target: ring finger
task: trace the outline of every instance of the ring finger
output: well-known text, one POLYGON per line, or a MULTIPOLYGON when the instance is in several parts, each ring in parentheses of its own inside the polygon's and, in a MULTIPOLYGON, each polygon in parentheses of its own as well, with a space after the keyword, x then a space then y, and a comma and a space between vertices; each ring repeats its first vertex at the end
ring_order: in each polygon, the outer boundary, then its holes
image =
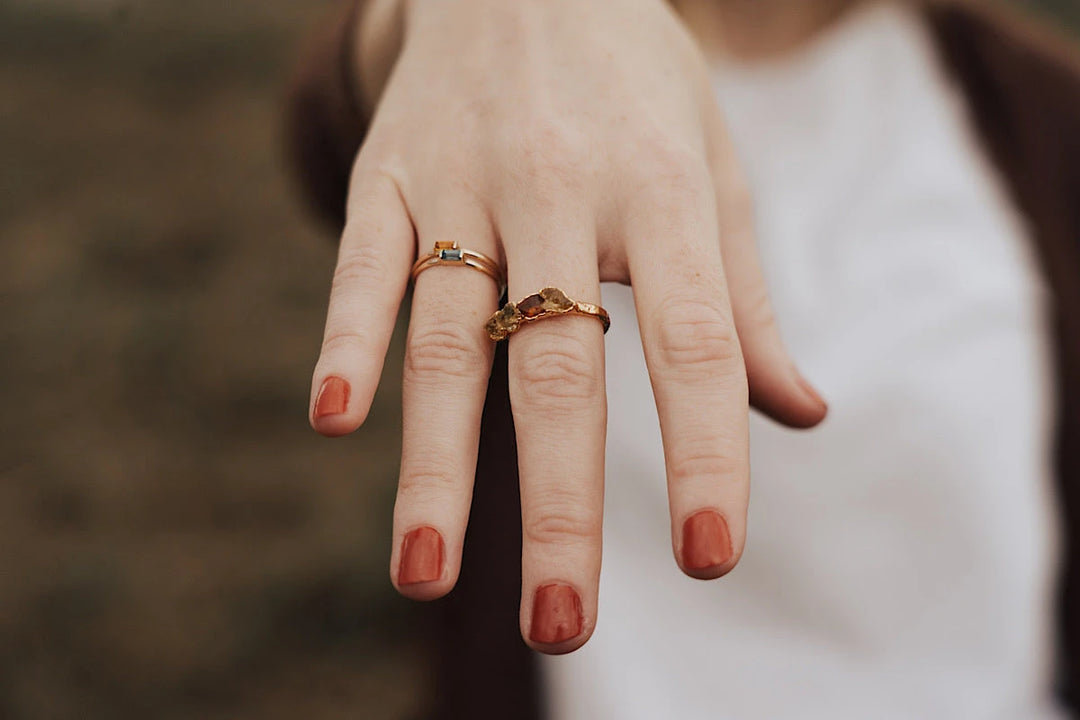
MULTIPOLYGON (((546 653, 571 652, 586 641, 595 625, 600 563, 606 409, 602 323, 591 317, 568 315, 532 323, 511 336, 509 350, 510 396, 517 433, 523 532, 521 631, 531 646, 546 653)), ((565 223, 555 228, 548 218, 521 212, 499 229, 515 242, 507 244, 510 296, 517 300, 548 287, 557 287, 573 300, 600 303, 594 229, 583 208, 575 217, 573 201, 559 203, 565 223)))
MULTIPOLYGON (((483 329, 484 322, 498 303, 500 283, 474 268, 446 263, 430 267, 416 276, 403 375, 403 435, 402 462, 394 519, 394 539, 390 575, 399 592, 418 600, 434 599, 448 592, 457 580, 476 466, 480 421, 494 350, 483 329)), ((457 246, 495 258, 495 240, 487 215, 466 200, 442 203, 449 211, 436 214, 427 224, 419 217, 417 224, 421 255, 430 252, 435 241, 457 242, 457 246)))

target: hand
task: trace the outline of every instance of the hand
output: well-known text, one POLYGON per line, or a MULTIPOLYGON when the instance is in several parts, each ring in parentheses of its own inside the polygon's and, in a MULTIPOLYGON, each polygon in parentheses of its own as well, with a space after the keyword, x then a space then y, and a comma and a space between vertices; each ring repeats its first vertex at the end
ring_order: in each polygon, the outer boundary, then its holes
MULTIPOLYGON (((632 284, 664 442, 675 558, 685 573, 697 578, 716 578, 733 568, 743 550, 748 494, 748 401, 783 423, 804 428, 822 420, 826 407, 797 373, 778 336, 753 245, 750 203, 700 54, 676 16, 661 0, 412 0, 405 8, 404 42, 354 169, 322 350, 312 381, 312 425, 326 436, 349 433, 365 421, 413 261, 437 240, 454 241, 504 262, 512 301, 554 285, 575 299, 599 304, 601 280, 632 284)), ((510 394, 517 431, 523 519, 522 633, 532 647, 545 652, 569 652, 585 642, 595 625, 600 562, 606 416, 603 329, 594 318, 570 316, 533 323, 509 339, 510 394)), ((481 413, 494 350, 482 327, 499 302, 497 285, 481 272, 434 267, 420 275, 415 287, 404 371, 404 440, 390 573, 396 587, 410 598, 431 599, 449 592, 457 577, 475 470, 481 413)))

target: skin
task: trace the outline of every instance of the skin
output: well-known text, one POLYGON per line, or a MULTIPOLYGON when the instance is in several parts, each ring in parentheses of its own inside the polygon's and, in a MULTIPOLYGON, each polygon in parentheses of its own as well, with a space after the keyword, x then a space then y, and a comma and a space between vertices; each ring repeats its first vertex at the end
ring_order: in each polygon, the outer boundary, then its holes
MULTIPOLYGON (((709 580, 730 572, 744 549, 749 485, 747 421, 750 404, 791 427, 810 427, 824 419, 826 405, 798 374, 779 337, 754 248, 751 202, 713 93, 699 45, 671 6, 657 0, 374 0, 357 24, 359 92, 376 112, 367 139, 356 160, 321 354, 312 379, 312 425, 326 436, 344 435, 359 427, 367 415, 414 257, 449 239, 496 259, 507 269, 510 299, 518 300, 546 286, 560 287, 572 298, 598 303, 602 280, 632 284, 664 442, 674 557, 688 575, 709 580), (317 400, 327 378, 342 378, 351 389, 340 413, 316 415, 317 400), (722 553, 681 547, 697 538, 723 538, 722 553), (685 525, 705 511, 709 522, 685 525)), ((541 652, 564 653, 583 645, 595 625, 600 564, 606 416, 603 336, 599 321, 573 316, 534 323, 508 339, 511 400, 518 437, 523 529, 521 628, 527 642, 541 652), (560 588, 543 599, 540 615, 557 606, 542 628, 532 606, 540 587, 560 588)), ((451 591, 458 574, 477 458, 480 419, 494 348, 481 326, 498 304, 496 284, 480 272, 435 268, 420 275, 414 291, 404 372, 404 437, 390 573, 396 588, 411 599, 430 600, 451 591), (402 549, 432 535, 435 530, 445 546, 425 545, 422 582, 402 582, 402 549), (427 580, 430 562, 442 563, 437 579, 427 580)), ((775 23, 776 36, 761 30, 762 48, 775 47, 822 24, 811 3, 773 0, 804 19, 775 23)), ((748 22, 747 2, 731 3, 731 23, 748 22)))
POLYGON ((745 0, 671 0, 684 22, 706 54, 720 54, 746 61, 766 60, 783 55, 800 46, 832 23, 858 0, 745 0))

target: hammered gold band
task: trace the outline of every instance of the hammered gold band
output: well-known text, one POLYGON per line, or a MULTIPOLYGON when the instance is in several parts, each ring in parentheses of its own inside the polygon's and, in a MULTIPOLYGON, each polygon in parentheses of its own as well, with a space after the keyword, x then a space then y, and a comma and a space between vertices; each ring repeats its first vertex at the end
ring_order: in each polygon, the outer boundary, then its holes
POLYGON ((562 315, 574 314, 595 317, 601 321, 605 334, 610 327, 610 317, 606 310, 598 305, 572 300, 559 289, 549 287, 529 296, 517 303, 508 302, 504 307, 492 315, 485 324, 485 329, 492 340, 497 342, 506 338, 516 332, 527 323, 562 315))
POLYGON ((425 270, 438 266, 445 265, 469 267, 481 271, 496 281, 501 293, 505 286, 505 276, 498 264, 486 255, 478 252, 461 248, 456 242, 438 241, 434 246, 432 252, 419 258, 412 267, 411 278, 414 283, 418 275, 425 270))

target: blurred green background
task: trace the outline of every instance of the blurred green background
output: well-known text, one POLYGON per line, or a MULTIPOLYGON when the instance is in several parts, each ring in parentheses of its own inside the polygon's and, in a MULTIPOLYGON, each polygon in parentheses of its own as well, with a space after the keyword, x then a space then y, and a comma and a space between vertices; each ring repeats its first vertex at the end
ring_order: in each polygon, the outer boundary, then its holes
MULTIPOLYGON (((320 339, 334 251, 334 242, 305 216, 283 167, 281 133, 283 87, 301 39, 333 2, 0 0, 0 397, 0 717, 12 720, 125 718, 404 718, 421 709, 425 662, 415 638, 422 611, 394 594, 387 578, 389 523, 398 463, 400 330, 370 422, 348 441, 324 441, 307 428, 308 382, 320 339)), ((1048 0, 1030 4, 1080 27, 1080 3, 1048 0)))

